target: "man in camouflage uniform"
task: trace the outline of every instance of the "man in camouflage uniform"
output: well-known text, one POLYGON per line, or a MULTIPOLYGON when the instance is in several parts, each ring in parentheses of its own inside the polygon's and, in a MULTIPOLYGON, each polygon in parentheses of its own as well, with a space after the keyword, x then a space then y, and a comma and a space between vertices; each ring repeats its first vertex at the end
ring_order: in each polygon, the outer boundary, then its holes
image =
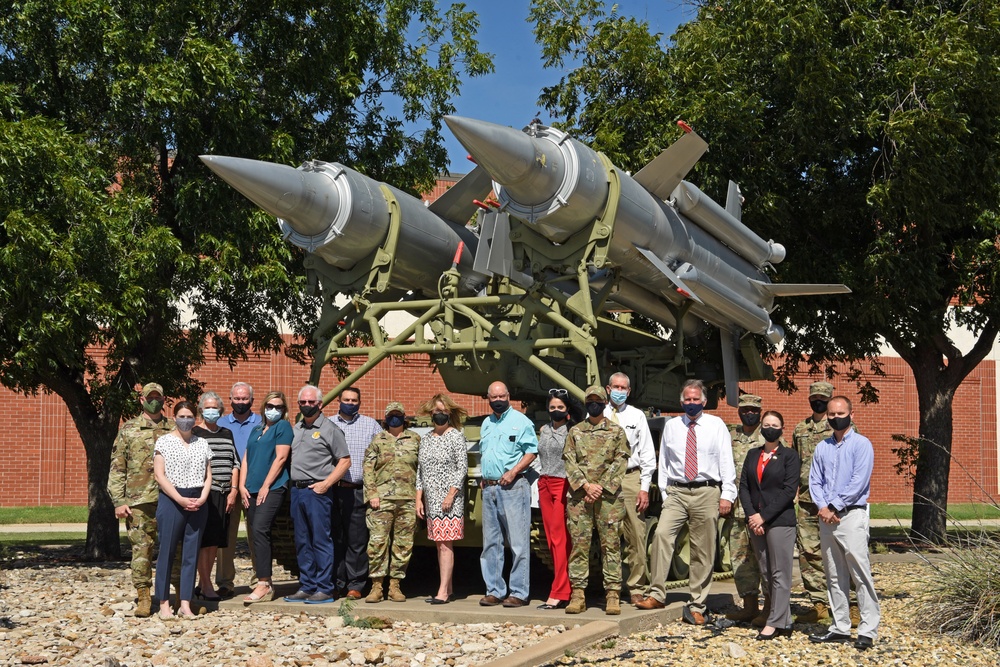
POLYGON ((571 544, 568 570, 573 593, 565 613, 574 614, 586 611, 585 590, 588 582, 590 544, 595 523, 598 531, 602 556, 604 585, 606 592, 606 615, 620 615, 621 565, 621 525, 625 517, 625 508, 621 488, 631 451, 624 430, 603 415, 608 397, 603 387, 596 385, 586 389, 587 420, 571 427, 567 435, 563 453, 567 478, 571 491, 567 509, 567 521, 571 544))
MULTIPOLYGON (((720 548, 730 553, 736 588, 744 609, 725 615, 731 620, 750 622, 755 620, 759 614, 760 570, 747 533, 746 518, 741 503, 736 502, 730 515, 720 518, 720 548)), ((737 479, 739 479, 749 449, 766 444, 760 433, 761 397, 744 393, 739 397, 738 412, 741 423, 728 426, 732 439, 732 448, 737 479)), ((765 591, 765 609, 767 609, 767 595, 765 591)), ((766 612, 760 621, 766 622, 766 612)))
POLYGON ((298 404, 302 419, 293 428, 289 474, 291 489, 291 514, 299 573, 299 591, 283 599, 289 602, 303 602, 307 604, 321 604, 333 602, 335 586, 334 549, 332 534, 332 521, 334 505, 333 487, 344 475, 352 462, 343 432, 321 412, 323 394, 317 386, 307 385, 298 392, 298 404))
MULTIPOLYGON (((827 405, 834 392, 834 385, 823 381, 810 384, 808 400, 813 414, 802 421, 795 427, 793 435, 794 445, 802 461, 798 499, 796 544, 799 555, 800 570, 804 587, 814 608, 795 617, 795 623, 820 623, 830 621, 826 580, 820 543, 818 508, 812 501, 809 489, 809 473, 815 448, 821 442, 834 434, 826 419, 827 405)), ((852 626, 857 627, 860 617, 856 603, 852 602, 850 610, 852 626)))
POLYGON ((162 414, 164 399, 162 386, 156 383, 148 383, 142 388, 139 400, 143 413, 123 424, 114 442, 107 489, 115 509, 115 517, 125 519, 129 539, 132 545, 131 571, 138 598, 135 616, 148 617, 152 612, 150 589, 152 578, 152 561, 157 532, 156 511, 159 488, 155 480, 153 468, 154 448, 156 440, 174 429, 174 422, 162 414))
POLYGON ((404 578, 412 552, 416 521, 416 483, 420 435, 405 428, 405 408, 400 402, 390 402, 385 411, 385 430, 375 435, 365 454, 363 466, 364 497, 369 506, 366 519, 369 532, 368 556, 372 588, 366 600, 367 604, 381 602, 383 598, 383 582, 386 575, 391 578, 387 596, 394 602, 403 602, 407 599, 400 589, 400 581, 404 578))

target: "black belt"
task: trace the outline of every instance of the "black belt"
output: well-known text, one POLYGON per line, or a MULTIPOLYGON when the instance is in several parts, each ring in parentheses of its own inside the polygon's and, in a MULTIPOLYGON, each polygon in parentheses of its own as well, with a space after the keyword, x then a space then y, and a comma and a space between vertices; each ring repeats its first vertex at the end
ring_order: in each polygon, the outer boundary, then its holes
POLYGON ((867 510, 867 505, 851 505, 846 507, 840 512, 845 513, 854 510, 867 510))
POLYGON ((307 488, 312 485, 320 482, 320 480, 305 480, 303 481, 292 481, 292 485, 296 488, 300 489, 307 488))
POLYGON ((635 466, 637 467, 627 468, 626 473, 629 473, 634 472, 640 470, 640 468, 639 466, 635 466))
MULTIPOLYGON (((496 480, 482 479, 481 483, 483 487, 500 485, 502 484, 500 480, 496 480)), ((520 475, 515 476, 514 480, 511 482, 512 484, 523 477, 523 474, 518 474, 520 475)))
POLYGON ((712 480, 708 481, 678 482, 671 483, 671 486, 675 486, 683 488, 687 488, 691 489, 707 487, 721 487, 722 483, 719 481, 712 480))
POLYGON ((351 482, 345 480, 341 480, 336 483, 336 487, 337 486, 350 489, 361 489, 364 485, 351 482))

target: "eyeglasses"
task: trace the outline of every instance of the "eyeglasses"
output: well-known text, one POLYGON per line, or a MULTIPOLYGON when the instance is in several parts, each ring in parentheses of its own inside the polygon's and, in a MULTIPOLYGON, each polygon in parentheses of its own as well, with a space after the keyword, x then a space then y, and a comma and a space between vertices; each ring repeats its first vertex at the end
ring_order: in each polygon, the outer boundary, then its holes
POLYGON ((553 388, 548 391, 549 396, 560 398, 568 397, 568 392, 566 389, 558 388, 553 388))
POLYGON ((321 402, 318 400, 299 400, 298 403, 299 405, 308 406, 313 405, 317 405, 321 402))

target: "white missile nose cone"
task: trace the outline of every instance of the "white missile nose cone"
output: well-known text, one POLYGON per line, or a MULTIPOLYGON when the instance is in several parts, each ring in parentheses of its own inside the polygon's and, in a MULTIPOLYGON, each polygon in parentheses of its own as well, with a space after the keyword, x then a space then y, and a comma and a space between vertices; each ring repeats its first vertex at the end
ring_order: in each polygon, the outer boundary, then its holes
POLYGON ((336 189, 328 179, 316 173, 299 170, 286 165, 236 157, 203 155, 201 159, 213 172, 265 211, 284 220, 298 233, 309 236, 325 233, 339 205, 339 200, 336 189))
POLYGON ((536 157, 536 151, 532 139, 518 130, 484 121, 455 116, 446 116, 445 121, 455 136, 476 162, 485 169, 496 182, 502 185, 514 185, 530 177, 536 157))

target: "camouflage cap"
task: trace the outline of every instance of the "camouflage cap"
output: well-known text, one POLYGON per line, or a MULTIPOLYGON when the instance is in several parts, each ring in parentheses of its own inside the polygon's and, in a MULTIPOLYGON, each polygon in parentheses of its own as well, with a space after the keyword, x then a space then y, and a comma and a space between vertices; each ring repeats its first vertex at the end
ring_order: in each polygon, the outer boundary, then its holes
POLYGON ((585 393, 585 397, 592 395, 597 395, 602 401, 607 401, 607 396, 606 391, 604 387, 599 385, 592 385, 586 389, 585 393))
POLYGON ((397 401, 393 401, 386 406, 385 413, 386 416, 395 411, 400 413, 405 416, 406 412, 405 408, 402 403, 397 401))
POLYGON ((835 387, 830 383, 821 381, 819 382, 815 382, 810 385, 809 392, 809 396, 816 395, 823 396, 828 398, 832 398, 835 387))
POLYGON ((164 395, 164 391, 161 385, 157 383, 151 382, 144 385, 141 390, 141 394, 143 398, 147 398, 150 393, 157 392, 162 396, 164 395))
POLYGON ((739 396, 738 408, 747 407, 760 409, 762 400, 760 396, 745 393, 739 396))

